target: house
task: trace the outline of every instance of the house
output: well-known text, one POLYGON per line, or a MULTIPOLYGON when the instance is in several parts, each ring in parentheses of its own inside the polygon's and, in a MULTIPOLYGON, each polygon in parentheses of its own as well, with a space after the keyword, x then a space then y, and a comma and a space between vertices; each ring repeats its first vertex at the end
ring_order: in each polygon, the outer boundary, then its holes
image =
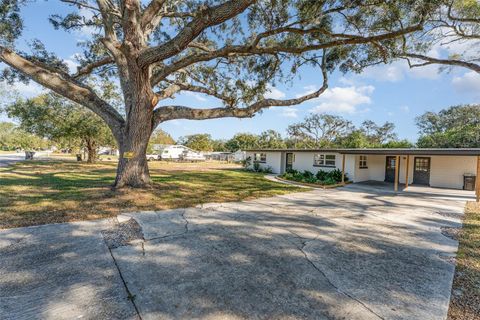
POLYGON ((247 150, 247 157, 251 158, 251 163, 258 162, 262 168, 270 167, 274 173, 281 174, 290 169, 301 171, 307 170, 315 173, 321 170, 327 171, 339 169, 353 182, 373 181, 392 182, 396 191, 399 184, 405 184, 406 188, 410 184, 424 185, 434 187, 458 189, 475 190, 475 177, 480 175, 480 148, 458 149, 426 149, 405 148, 401 149, 269 149, 247 150))
POLYGON ((230 161, 232 153, 228 152, 203 152, 203 154, 207 160, 226 161, 230 161))
POLYGON ((233 153, 233 161, 236 162, 241 162, 245 160, 247 156, 246 157, 246 152, 241 150, 237 150, 237 151, 233 153))

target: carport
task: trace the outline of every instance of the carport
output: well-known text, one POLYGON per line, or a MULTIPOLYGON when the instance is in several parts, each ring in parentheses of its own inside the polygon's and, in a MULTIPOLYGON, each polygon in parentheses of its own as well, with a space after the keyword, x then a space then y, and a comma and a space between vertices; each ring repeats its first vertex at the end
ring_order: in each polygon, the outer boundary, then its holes
POLYGON ((411 184, 430 187, 452 188, 476 191, 476 201, 480 203, 480 149, 476 148, 450 149, 434 149, 430 148, 422 149, 400 148, 398 149, 339 149, 339 153, 342 154, 342 172, 345 176, 346 168, 346 156, 355 157, 355 178, 356 182, 369 180, 391 182, 395 192, 399 192, 399 186, 402 182, 406 191, 411 184), (368 158, 376 161, 368 161, 369 165, 366 165, 368 158), (361 175, 367 177, 362 180, 361 175), (362 168, 362 162, 366 163, 362 168))

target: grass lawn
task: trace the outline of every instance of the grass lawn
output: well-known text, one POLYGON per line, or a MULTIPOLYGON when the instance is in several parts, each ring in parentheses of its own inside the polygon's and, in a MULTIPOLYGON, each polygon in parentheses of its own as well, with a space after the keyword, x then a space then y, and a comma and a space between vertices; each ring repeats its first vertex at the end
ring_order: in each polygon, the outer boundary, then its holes
POLYGON ((457 262, 448 317, 448 319, 455 320, 476 320, 480 319, 480 205, 474 202, 468 202, 466 209, 462 229, 459 235, 459 249, 457 255, 457 262))
POLYGON ((109 187, 114 182, 116 162, 105 161, 90 165, 73 161, 45 161, 21 162, 6 168, 0 168, 0 228, 18 227, 50 223, 103 218, 114 216, 123 211, 152 210, 193 206, 201 203, 235 201, 284 194, 305 189, 273 182, 264 179, 262 174, 241 171, 238 166, 218 163, 176 163, 154 162, 149 163, 151 173, 155 186, 149 189, 127 189, 113 192, 109 187))

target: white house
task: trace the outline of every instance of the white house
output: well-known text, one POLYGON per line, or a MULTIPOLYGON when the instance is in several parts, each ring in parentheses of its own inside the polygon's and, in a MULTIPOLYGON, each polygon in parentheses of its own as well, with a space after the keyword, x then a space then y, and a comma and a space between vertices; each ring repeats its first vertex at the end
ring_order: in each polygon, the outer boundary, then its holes
POLYGON ((328 171, 336 169, 342 170, 352 182, 374 181, 394 182, 396 191, 399 183, 407 185, 412 184, 425 185, 434 187, 475 190, 475 176, 479 176, 480 170, 479 162, 480 156, 480 148, 460 149, 423 149, 405 148, 403 149, 285 149, 281 150, 269 149, 248 150, 246 155, 252 159, 252 163, 257 162, 263 167, 270 167, 274 173, 281 174, 290 169, 301 171, 307 170, 315 173, 321 170, 328 171))

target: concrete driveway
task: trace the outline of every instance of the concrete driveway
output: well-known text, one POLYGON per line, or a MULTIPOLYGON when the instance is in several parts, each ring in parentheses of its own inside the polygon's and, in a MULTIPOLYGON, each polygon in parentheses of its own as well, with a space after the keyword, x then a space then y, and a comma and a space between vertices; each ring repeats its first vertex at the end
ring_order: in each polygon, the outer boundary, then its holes
POLYGON ((200 207, 159 212, 141 212, 120 217, 121 223, 111 220, 51 225, 0 231, 0 319, 336 319, 445 319, 448 308, 457 242, 446 235, 454 228, 459 227, 465 201, 471 196, 467 193, 457 193, 452 196, 442 191, 431 195, 413 192, 396 195, 382 189, 359 185, 332 190, 317 190, 239 203, 207 204, 200 207))

